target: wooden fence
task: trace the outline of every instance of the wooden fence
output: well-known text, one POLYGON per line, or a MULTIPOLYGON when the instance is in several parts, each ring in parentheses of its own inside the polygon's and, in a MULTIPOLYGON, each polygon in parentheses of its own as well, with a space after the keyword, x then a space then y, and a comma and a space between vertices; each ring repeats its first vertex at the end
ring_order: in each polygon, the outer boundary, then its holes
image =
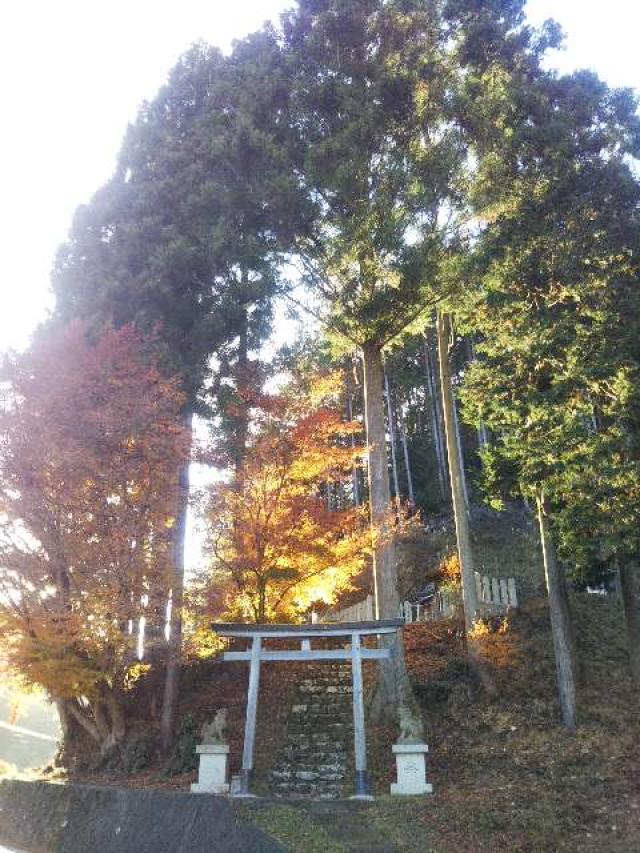
POLYGON ((328 622, 346 622, 369 621, 375 619, 374 596, 370 594, 363 600, 347 607, 335 610, 329 610, 325 615, 323 621, 328 622))
MULTIPOLYGON (((514 577, 506 578, 492 577, 475 572, 476 591, 480 614, 484 616, 498 615, 518 606, 516 583, 514 577)), ((401 603, 399 616, 408 624, 419 622, 436 621, 452 617, 455 612, 457 604, 457 594, 448 590, 437 590, 430 602, 422 604, 406 601, 401 603)), ((369 594, 365 599, 345 608, 328 611, 323 620, 331 622, 348 622, 367 621, 375 618, 374 598, 369 594)))
MULTIPOLYGON (((516 583, 514 578, 501 578, 491 577, 475 572, 475 583, 480 615, 485 616, 498 615, 518 606, 516 583)), ((407 624, 440 620, 450 618, 455 612, 458 597, 455 593, 444 590, 438 590, 429 603, 421 604, 406 601, 401 604, 401 616, 407 624)))
POLYGON ((418 622, 436 621, 449 618, 455 613, 455 600, 453 595, 446 591, 438 590, 429 603, 423 604, 415 603, 407 601, 402 602, 400 616, 404 619, 406 624, 410 624, 418 622))
POLYGON ((491 577, 475 572, 476 593, 481 612, 489 614, 506 612, 509 608, 517 608, 518 604, 515 578, 505 578, 491 577))

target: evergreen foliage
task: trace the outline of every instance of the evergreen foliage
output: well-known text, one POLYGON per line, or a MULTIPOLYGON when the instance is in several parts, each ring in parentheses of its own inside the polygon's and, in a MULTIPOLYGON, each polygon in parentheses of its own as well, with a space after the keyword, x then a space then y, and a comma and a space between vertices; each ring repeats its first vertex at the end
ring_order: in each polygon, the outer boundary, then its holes
MULTIPOLYGON (((483 498, 497 507, 519 500, 537 504, 565 722, 574 727, 573 638, 565 579, 581 585, 620 573, 632 665, 640 678, 640 642, 634 586, 639 558, 640 454, 640 121, 633 92, 611 89, 588 70, 561 77, 543 69, 544 54, 563 40, 553 21, 536 30, 526 23, 523 0, 301 0, 280 21, 236 43, 228 57, 204 44, 193 45, 127 131, 114 176, 76 213, 68 242, 59 251, 53 277, 56 311, 29 353, 7 366, 12 400, 1 417, 0 473, 3 618, 18 669, 62 699, 96 740, 121 737, 120 707, 131 653, 122 625, 146 612, 159 639, 169 598, 171 626, 166 662, 163 738, 166 748, 174 724, 180 652, 189 453, 182 442, 194 412, 207 419, 214 448, 207 458, 225 474, 209 491, 208 520, 213 558, 195 600, 247 619, 301 618, 319 589, 327 602, 346 590, 371 548, 379 616, 396 617, 399 605, 395 547, 403 503, 427 516, 449 512, 450 481, 455 493, 470 637, 475 619, 471 518, 483 498), (317 336, 292 342, 269 365, 264 349, 281 302, 297 303, 322 324, 317 336), (333 366, 341 384, 328 409, 318 374, 333 366), (361 525, 361 505, 371 513, 368 546, 361 525), (264 393, 269 380, 281 384, 289 382, 282 395, 264 393), (361 461, 365 449, 354 420, 366 430, 366 473, 361 461)), ((396 649, 391 676, 381 669, 386 704, 412 704, 401 649, 396 649)))

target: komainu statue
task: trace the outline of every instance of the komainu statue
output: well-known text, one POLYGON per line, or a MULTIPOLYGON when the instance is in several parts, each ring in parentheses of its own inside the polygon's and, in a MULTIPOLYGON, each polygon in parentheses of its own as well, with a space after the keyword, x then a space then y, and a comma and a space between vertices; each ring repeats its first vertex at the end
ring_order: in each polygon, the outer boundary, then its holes
POLYGON ((224 737, 227 721, 227 708, 222 708, 217 711, 212 721, 208 723, 206 721, 201 728, 201 740, 202 744, 220 744, 226 742, 224 737))

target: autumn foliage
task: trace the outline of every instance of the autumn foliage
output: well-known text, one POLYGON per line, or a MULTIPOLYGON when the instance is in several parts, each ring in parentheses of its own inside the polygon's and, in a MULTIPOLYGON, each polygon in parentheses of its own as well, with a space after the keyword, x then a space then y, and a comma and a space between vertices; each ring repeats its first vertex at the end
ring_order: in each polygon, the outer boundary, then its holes
POLYGON ((74 324, 62 331, 46 330, 26 354, 9 360, 3 373, 5 398, 0 417, 0 618, 9 664, 31 683, 43 686, 56 700, 66 716, 74 718, 104 750, 124 735, 123 695, 135 671, 141 619, 147 626, 147 638, 163 633, 176 497, 176 459, 183 458, 188 446, 178 424, 183 400, 175 381, 163 377, 153 363, 149 343, 130 327, 107 330, 93 341, 82 324, 74 324))
POLYGON ((210 595, 231 617, 257 621, 288 620, 305 613, 314 602, 331 603, 340 592, 348 588, 352 577, 362 570, 371 539, 362 510, 339 498, 342 486, 349 478, 357 451, 348 439, 357 426, 344 422, 336 408, 306 404, 295 396, 262 398, 254 432, 239 475, 232 481, 216 485, 212 491, 207 512, 212 569, 209 584, 210 595))

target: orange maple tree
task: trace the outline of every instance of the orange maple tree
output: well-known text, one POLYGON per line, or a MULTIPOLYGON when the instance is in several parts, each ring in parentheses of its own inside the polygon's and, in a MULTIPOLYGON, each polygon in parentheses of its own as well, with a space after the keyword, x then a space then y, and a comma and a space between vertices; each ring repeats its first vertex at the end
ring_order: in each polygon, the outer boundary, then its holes
POLYGON ((83 325, 74 324, 63 330, 49 329, 41 333, 28 353, 8 359, 3 372, 4 404, 0 413, 0 619, 8 662, 27 682, 43 686, 58 703, 64 720, 75 719, 105 752, 125 734, 124 695, 138 663, 136 652, 141 619, 164 628, 174 513, 177 498, 176 461, 187 453, 188 441, 181 428, 179 415, 183 400, 176 381, 162 377, 153 360, 150 343, 129 327, 108 329, 92 341, 83 325))
POLYGON ((240 475, 230 482, 219 483, 212 487, 207 513, 209 546, 213 561, 208 581, 209 598, 219 605, 223 602, 228 617, 261 622, 300 617, 315 602, 331 603, 339 592, 349 588, 351 579, 362 570, 371 541, 365 513, 346 501, 328 500, 327 491, 336 492, 350 477, 355 455, 361 452, 345 439, 359 426, 343 422, 336 408, 312 405, 308 399, 284 395, 262 399, 240 475))

